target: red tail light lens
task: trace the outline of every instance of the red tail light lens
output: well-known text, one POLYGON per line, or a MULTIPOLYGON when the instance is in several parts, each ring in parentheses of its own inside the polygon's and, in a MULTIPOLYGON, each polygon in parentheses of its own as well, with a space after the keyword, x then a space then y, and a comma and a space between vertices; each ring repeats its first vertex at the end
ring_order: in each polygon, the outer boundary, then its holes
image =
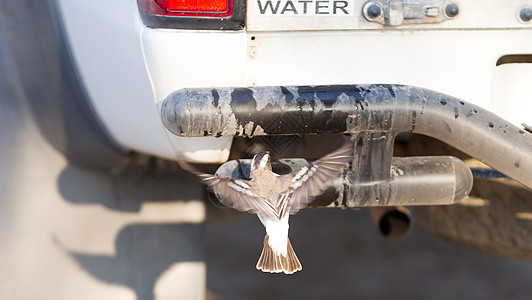
POLYGON ((160 2, 167 2, 167 8, 169 11, 173 11, 177 12, 181 11, 194 12, 208 12, 227 13, 229 10, 229 2, 226 0, 169 0, 160 2))
POLYGON ((195 30, 242 30, 245 28, 247 0, 137 0, 140 16, 144 24, 149 27, 156 28, 186 29, 195 30))
POLYGON ((145 11, 151 14, 169 16, 185 16, 208 17, 229 17, 233 12, 233 0, 139 0, 140 8, 145 11))

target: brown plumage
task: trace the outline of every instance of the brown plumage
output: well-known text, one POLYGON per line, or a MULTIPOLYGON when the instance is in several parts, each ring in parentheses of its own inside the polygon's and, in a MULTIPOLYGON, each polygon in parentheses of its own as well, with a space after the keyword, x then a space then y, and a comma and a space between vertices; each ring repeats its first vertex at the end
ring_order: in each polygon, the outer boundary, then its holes
POLYGON ((292 274, 298 271, 302 270, 302 266, 294 251, 290 242, 289 238, 287 236, 287 253, 286 257, 281 254, 274 251, 269 244, 269 237, 267 234, 265 237, 263 249, 260 257, 257 263, 256 268, 264 272, 277 273, 283 272, 286 274, 292 274))
POLYGON ((224 178, 209 174, 202 173, 184 161, 178 161, 182 168, 195 174, 200 178, 211 188, 222 204, 240 211, 256 213, 266 229, 266 236, 264 242, 263 250, 256 267, 265 272, 291 274, 302 269, 301 265, 288 238, 288 223, 289 215, 294 214, 306 206, 326 189, 329 181, 344 169, 347 163, 351 161, 354 147, 354 139, 350 139, 345 145, 302 168, 289 174, 279 175, 272 172, 269 152, 261 152, 253 157, 250 174, 251 180, 246 180, 234 178, 224 178))

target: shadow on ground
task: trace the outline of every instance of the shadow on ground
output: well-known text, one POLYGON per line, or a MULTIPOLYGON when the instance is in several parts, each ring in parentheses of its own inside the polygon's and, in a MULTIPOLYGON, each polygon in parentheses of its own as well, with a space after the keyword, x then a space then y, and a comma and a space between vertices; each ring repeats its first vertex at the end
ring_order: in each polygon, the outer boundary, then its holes
POLYGON ((96 169, 89 169, 70 164, 64 169, 59 178, 58 187, 65 200, 77 204, 100 204, 110 209, 119 211, 138 212, 144 202, 173 202, 180 199, 186 200, 191 199, 197 199, 201 200, 205 192, 204 186, 192 175, 180 169, 175 162, 142 155, 135 154, 122 165, 117 167, 110 172, 96 169), (91 183, 86 185, 74 184, 71 182, 84 182, 91 183))
POLYGON ((207 242, 208 287, 211 292, 210 299, 528 299, 532 291, 532 262, 508 259, 472 251, 446 242, 416 227, 411 235, 403 240, 393 241, 386 240, 379 236, 368 212, 364 211, 332 209, 306 209, 291 217, 290 237, 295 250, 303 265, 303 270, 293 275, 262 273, 254 268, 259 256, 264 235, 264 229, 258 220, 254 217, 217 209, 210 209, 207 225, 207 242))
POLYGON ((121 231, 116 239, 116 255, 112 256, 87 254, 72 252, 65 249, 86 271, 94 277, 104 282, 126 286, 135 291, 138 299, 153 299, 153 292, 155 284, 163 272, 175 263, 184 262, 201 262, 204 258, 203 251, 198 250, 198 244, 202 244, 202 226, 193 224, 179 224, 169 225, 144 224, 128 226, 121 231))
MULTIPOLYGON (((108 222, 112 225, 126 213, 130 217, 114 239, 116 255, 105 255, 77 252, 61 245, 61 241, 56 240, 57 244, 66 252, 90 275, 103 282, 129 287, 135 292, 138 300, 154 299, 154 285, 162 274, 174 264, 182 262, 204 262, 204 249, 203 244, 204 226, 199 217, 185 216, 183 221, 173 215, 166 216, 162 215, 152 223, 142 220, 139 212, 143 204, 151 202, 163 207, 180 202, 196 201, 201 200, 205 193, 204 188, 195 178, 179 169, 175 163, 138 155, 132 158, 126 164, 111 172, 85 168, 70 163, 59 175, 58 188, 65 201, 75 204, 76 210, 99 204, 107 208, 105 216, 95 215, 95 222, 101 222, 100 230, 108 222)), ((194 215, 203 218, 203 205, 195 205, 194 215)), ((152 219, 158 215, 151 215, 152 219)), ((83 230, 80 226, 77 230, 83 230)))

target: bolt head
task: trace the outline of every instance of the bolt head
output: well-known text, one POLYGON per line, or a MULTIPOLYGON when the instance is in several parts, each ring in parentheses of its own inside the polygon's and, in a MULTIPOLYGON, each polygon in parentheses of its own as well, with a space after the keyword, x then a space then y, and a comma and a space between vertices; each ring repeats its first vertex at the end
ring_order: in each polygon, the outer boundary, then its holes
POLYGON ((376 4, 372 4, 367 7, 367 16, 374 19, 380 16, 382 12, 382 10, 380 6, 376 4))
POLYGON ((527 8, 522 8, 519 14, 520 17, 523 22, 530 22, 532 19, 532 8, 526 7, 527 8))
POLYGON ((450 18, 452 18, 456 17, 459 13, 459 6, 455 3, 450 3, 446 5, 445 10, 445 15, 450 18))

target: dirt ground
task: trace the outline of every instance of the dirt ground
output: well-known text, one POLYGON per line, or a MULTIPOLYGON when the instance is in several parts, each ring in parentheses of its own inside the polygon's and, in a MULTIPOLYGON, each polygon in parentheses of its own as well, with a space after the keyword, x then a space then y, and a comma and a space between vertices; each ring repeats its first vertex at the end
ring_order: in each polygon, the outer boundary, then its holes
POLYGON ((254 269, 262 247, 264 230, 256 216, 210 206, 206 226, 208 299, 509 299, 529 299, 532 292, 532 262, 504 258, 473 251, 447 242, 415 225, 411 235, 401 240, 386 240, 380 236, 367 210, 306 209, 291 218, 290 237, 295 250, 303 265, 303 270, 293 275, 263 273, 254 269))

